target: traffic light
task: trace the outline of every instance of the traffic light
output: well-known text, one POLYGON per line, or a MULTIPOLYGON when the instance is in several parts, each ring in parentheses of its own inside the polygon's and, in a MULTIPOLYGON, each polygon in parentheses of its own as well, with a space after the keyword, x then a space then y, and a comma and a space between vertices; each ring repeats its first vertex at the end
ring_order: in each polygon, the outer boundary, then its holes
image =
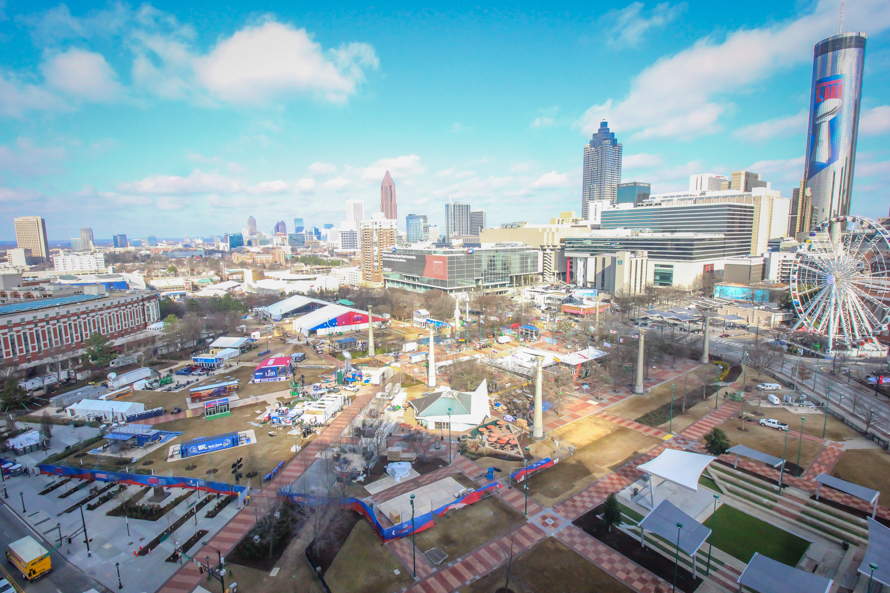
POLYGON ((231 473, 235 478, 237 484, 243 475, 239 472, 242 468, 243 464, 243 458, 239 458, 238 460, 232 463, 231 468, 231 473))

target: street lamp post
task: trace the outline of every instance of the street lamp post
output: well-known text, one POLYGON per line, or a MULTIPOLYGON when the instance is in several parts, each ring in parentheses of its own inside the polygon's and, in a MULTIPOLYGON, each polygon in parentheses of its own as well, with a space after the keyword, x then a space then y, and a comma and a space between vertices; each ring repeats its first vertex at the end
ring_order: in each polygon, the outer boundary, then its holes
POLYGON ((824 440, 826 436, 827 428, 827 422, 830 403, 831 387, 830 385, 827 389, 826 402, 824 412, 824 422, 822 438, 824 440))
POLYGON ((21 501, 22 505, 22 513, 26 513, 25 505, 24 501, 23 494, 24 493, 20 492, 21 501))
POLYGON ((779 484, 779 494, 781 495, 782 490, 783 486, 783 481, 785 469, 786 456, 787 450, 788 436, 790 432, 790 428, 785 428, 785 435, 783 451, 783 461, 782 466, 780 471, 779 484))
POLYGON ((416 548, 415 543, 416 539, 415 520, 415 502, 414 504, 415 495, 412 493, 410 496, 410 502, 412 514, 411 520, 412 524, 412 551, 413 569, 412 576, 416 579, 416 548))
POLYGON ((448 410, 448 414, 449 422, 448 420, 449 432, 448 448, 449 454, 449 466, 452 462, 452 445, 451 430, 452 426, 451 421, 451 412, 452 410, 449 406, 448 410))
POLYGON ((0 481, 2 481, 3 493, 5 499, 9 499, 5 484, 5 476, 4 472, 0 469, 0 481))
POLYGON ((871 570, 870 576, 866 593, 871 593, 871 587, 873 579, 874 573, 877 570, 878 566, 876 563, 872 562, 869 565, 869 566, 871 570))
POLYGON ((801 430, 800 434, 798 454, 797 461, 797 471, 796 475, 799 475, 801 455, 802 443, 803 431, 804 423, 806 418, 801 416, 801 430))
POLYGON ((672 593, 676 592, 676 584, 678 572, 679 555, 680 537, 683 526, 683 524, 678 522, 676 525, 678 529, 678 533, 676 550, 675 557, 675 568, 673 582, 672 593))
POLYGON ((711 517, 711 535, 710 533, 711 542, 709 546, 708 557, 706 572, 706 576, 709 576, 710 567, 711 559, 711 552, 713 548, 713 544, 715 537, 715 526, 717 506, 719 498, 719 494, 714 494, 714 512, 711 517))
POLYGON ((117 574, 119 583, 119 589, 122 589, 121 574, 120 576, 119 562, 116 562, 115 565, 117 570, 117 574))
POLYGON ((59 544, 61 547, 62 541, 61 524, 59 523, 57 523, 57 527, 59 534, 59 544))
POLYGON ((525 471, 523 475, 523 486, 525 498, 525 504, 524 513, 527 518, 528 514, 528 489, 527 484, 528 476, 527 472, 528 466, 528 458, 529 448, 528 445, 525 449, 524 461, 525 463, 525 471))
POLYGON ((671 397, 670 414, 669 433, 673 435, 672 426, 673 415, 674 403, 674 388, 675 386, 672 382, 671 389, 671 397))

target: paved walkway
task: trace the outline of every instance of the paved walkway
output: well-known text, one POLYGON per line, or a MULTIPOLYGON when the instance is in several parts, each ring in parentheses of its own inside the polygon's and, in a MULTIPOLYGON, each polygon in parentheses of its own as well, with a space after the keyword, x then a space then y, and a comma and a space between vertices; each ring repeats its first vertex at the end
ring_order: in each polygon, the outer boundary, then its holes
MULTIPOLYGON (((350 423, 373 397, 373 393, 367 393, 357 397, 350 406, 338 416, 272 480, 264 485, 258 496, 253 496, 250 505, 246 506, 203 547, 192 555, 197 558, 216 557, 219 549, 225 556, 244 537, 255 522, 257 516, 265 514, 273 505, 280 488, 295 481, 314 461, 317 455, 337 439, 350 423)), ((206 575, 202 575, 194 564, 186 563, 159 589, 159 593, 189 593, 206 579, 206 575)))
POLYGON ((605 412, 600 412, 598 416, 609 421, 645 434, 645 435, 661 439, 665 439, 669 437, 669 433, 657 428, 641 424, 637 422, 605 412))

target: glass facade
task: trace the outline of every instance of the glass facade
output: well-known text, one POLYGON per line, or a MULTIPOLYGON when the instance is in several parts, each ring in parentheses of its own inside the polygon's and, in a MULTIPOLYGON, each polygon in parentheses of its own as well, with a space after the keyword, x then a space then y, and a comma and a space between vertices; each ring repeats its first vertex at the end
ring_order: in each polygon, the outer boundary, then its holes
POLYGON ((584 149, 584 155, 582 189, 582 218, 589 219, 588 203, 592 201, 606 200, 615 204, 617 197, 617 186, 621 179, 622 155, 623 145, 617 142, 614 134, 610 130, 606 121, 602 121, 598 130, 584 149))
POLYGON ((672 286, 674 274, 673 265, 665 264, 655 264, 654 267, 653 283, 655 286, 668 287, 672 286))
POLYGON ((625 203, 638 204, 648 199, 651 194, 651 185, 647 183, 635 182, 629 182, 627 183, 619 183, 617 187, 617 204, 625 203))
POLYGON ((694 262, 695 261, 711 261, 728 257, 725 238, 715 234, 694 236, 692 235, 644 234, 621 236, 596 236, 572 238, 565 238, 565 253, 567 257, 596 255, 624 251, 647 251, 650 259, 661 259, 694 262))
POLYGON ((429 240, 429 227, 427 215, 409 214, 406 218, 406 228, 407 234, 406 239, 408 243, 413 243, 429 240))
POLYGON ((448 292, 461 292, 469 289, 506 287, 527 284, 533 276, 540 274, 540 250, 528 247, 497 247, 489 249, 400 249, 382 254, 381 258, 387 287, 404 288, 417 291, 439 289, 448 292))

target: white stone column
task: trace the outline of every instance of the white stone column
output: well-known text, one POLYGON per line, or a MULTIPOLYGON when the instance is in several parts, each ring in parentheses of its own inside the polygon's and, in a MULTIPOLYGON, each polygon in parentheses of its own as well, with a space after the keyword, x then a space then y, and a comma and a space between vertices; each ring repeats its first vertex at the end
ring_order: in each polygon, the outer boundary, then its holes
POLYGON ((703 351, 702 355, 700 359, 700 363, 705 364, 709 364, 709 341, 710 321, 710 317, 706 317, 705 322, 703 344, 703 351))
POLYGON ((543 366, 542 367, 543 358, 539 355, 537 358, 535 392, 533 424, 533 439, 540 440, 544 438, 543 421, 543 399, 542 388, 543 366))
POLYGON ((429 324, 429 344, 428 377, 428 386, 431 387, 436 387, 435 354, 434 343, 433 324, 429 324))
POLYGON ((645 350, 645 335, 643 330, 641 329, 639 334, 638 347, 638 356, 636 374, 636 378, 633 390, 633 394, 644 394, 644 378, 645 358, 644 354, 645 350))
POLYGON ((371 306, 368 307, 369 319, 369 333, 368 352, 368 356, 371 357, 375 356, 375 351, 373 329, 373 317, 372 310, 371 306))

